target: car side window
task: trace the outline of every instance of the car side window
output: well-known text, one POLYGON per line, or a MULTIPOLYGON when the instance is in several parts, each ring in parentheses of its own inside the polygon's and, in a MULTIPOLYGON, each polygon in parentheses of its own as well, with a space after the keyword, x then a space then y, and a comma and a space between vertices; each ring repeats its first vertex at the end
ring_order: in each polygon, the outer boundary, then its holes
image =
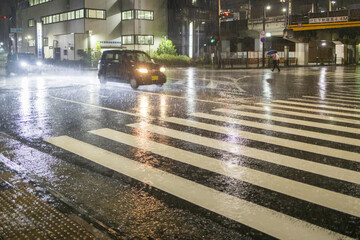
POLYGON ((104 60, 112 61, 114 58, 114 54, 110 53, 106 53, 104 57, 104 60))

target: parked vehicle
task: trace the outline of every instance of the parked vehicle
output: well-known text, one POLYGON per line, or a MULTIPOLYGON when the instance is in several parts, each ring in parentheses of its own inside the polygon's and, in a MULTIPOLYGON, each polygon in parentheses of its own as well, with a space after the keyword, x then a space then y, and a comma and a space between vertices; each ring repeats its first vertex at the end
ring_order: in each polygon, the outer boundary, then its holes
POLYGON ((130 83, 131 87, 134 89, 138 88, 139 85, 149 85, 154 84, 162 86, 166 81, 165 68, 154 62, 145 52, 133 50, 109 50, 103 52, 101 59, 98 64, 98 76, 100 83, 105 83, 108 81, 116 81, 130 83))
POLYGON ((41 73, 42 71, 42 60, 38 59, 36 55, 32 53, 10 53, 7 58, 6 69, 6 73, 8 76, 12 73, 19 74, 25 74, 33 72, 41 73))

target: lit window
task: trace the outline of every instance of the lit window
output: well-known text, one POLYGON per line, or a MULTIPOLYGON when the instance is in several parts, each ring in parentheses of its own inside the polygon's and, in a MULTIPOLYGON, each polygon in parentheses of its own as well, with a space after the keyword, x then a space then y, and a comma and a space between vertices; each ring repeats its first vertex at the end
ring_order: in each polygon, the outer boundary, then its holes
POLYGON ((35 25, 35 23, 34 19, 29 19, 28 22, 28 27, 34 27, 35 25))
POLYGON ((60 21, 67 21, 67 13, 63 13, 61 14, 60 15, 60 21))
POLYGON ((68 15, 68 16, 67 20, 71 20, 75 19, 75 13, 76 12, 72 11, 67 13, 68 15))
POLYGON ((59 14, 55 14, 57 15, 53 15, 53 23, 59 22, 60 21, 60 17, 59 14))
POLYGON ((154 18, 153 11, 137 10, 136 11, 136 19, 149 20, 153 20, 154 18))
POLYGON ((44 44, 44 46, 48 46, 48 38, 44 38, 43 40, 44 44))
POLYGON ((84 10, 82 9, 78 10, 76 12, 76 19, 84 18, 84 10))
POLYGON ((144 35, 138 35, 136 40, 137 42, 137 44, 142 45, 152 45, 153 43, 153 36, 151 35, 146 36, 144 35))
POLYGON ((97 10, 96 13, 96 18, 101 19, 105 19, 105 11, 101 10, 97 10))
POLYGON ((126 36, 122 36, 122 44, 126 45, 127 44, 134 44, 134 37, 133 35, 130 35, 126 36))
POLYGON ((129 20, 134 19, 133 12, 133 10, 130 10, 122 12, 122 20, 129 20))

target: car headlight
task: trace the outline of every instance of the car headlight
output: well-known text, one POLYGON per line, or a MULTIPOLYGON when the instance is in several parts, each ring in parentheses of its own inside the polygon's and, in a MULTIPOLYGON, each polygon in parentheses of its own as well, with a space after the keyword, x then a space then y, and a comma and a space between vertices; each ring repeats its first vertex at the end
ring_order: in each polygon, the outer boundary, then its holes
POLYGON ((42 66, 42 62, 39 61, 35 64, 38 66, 42 66))
POLYGON ((137 69, 140 73, 147 74, 148 73, 148 69, 144 68, 140 68, 138 69, 137 69))
POLYGON ((29 65, 25 62, 22 62, 20 63, 21 67, 27 67, 29 65))
POLYGON ((160 72, 165 72, 166 71, 165 67, 161 67, 160 70, 160 72))

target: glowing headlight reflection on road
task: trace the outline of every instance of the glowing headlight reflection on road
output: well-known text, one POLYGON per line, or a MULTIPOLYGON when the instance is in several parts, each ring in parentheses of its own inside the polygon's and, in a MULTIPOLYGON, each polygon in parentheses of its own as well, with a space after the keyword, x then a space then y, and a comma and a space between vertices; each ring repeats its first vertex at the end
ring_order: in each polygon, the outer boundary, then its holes
POLYGON ((25 67, 29 65, 25 62, 22 62, 20 63, 21 67, 25 67))

